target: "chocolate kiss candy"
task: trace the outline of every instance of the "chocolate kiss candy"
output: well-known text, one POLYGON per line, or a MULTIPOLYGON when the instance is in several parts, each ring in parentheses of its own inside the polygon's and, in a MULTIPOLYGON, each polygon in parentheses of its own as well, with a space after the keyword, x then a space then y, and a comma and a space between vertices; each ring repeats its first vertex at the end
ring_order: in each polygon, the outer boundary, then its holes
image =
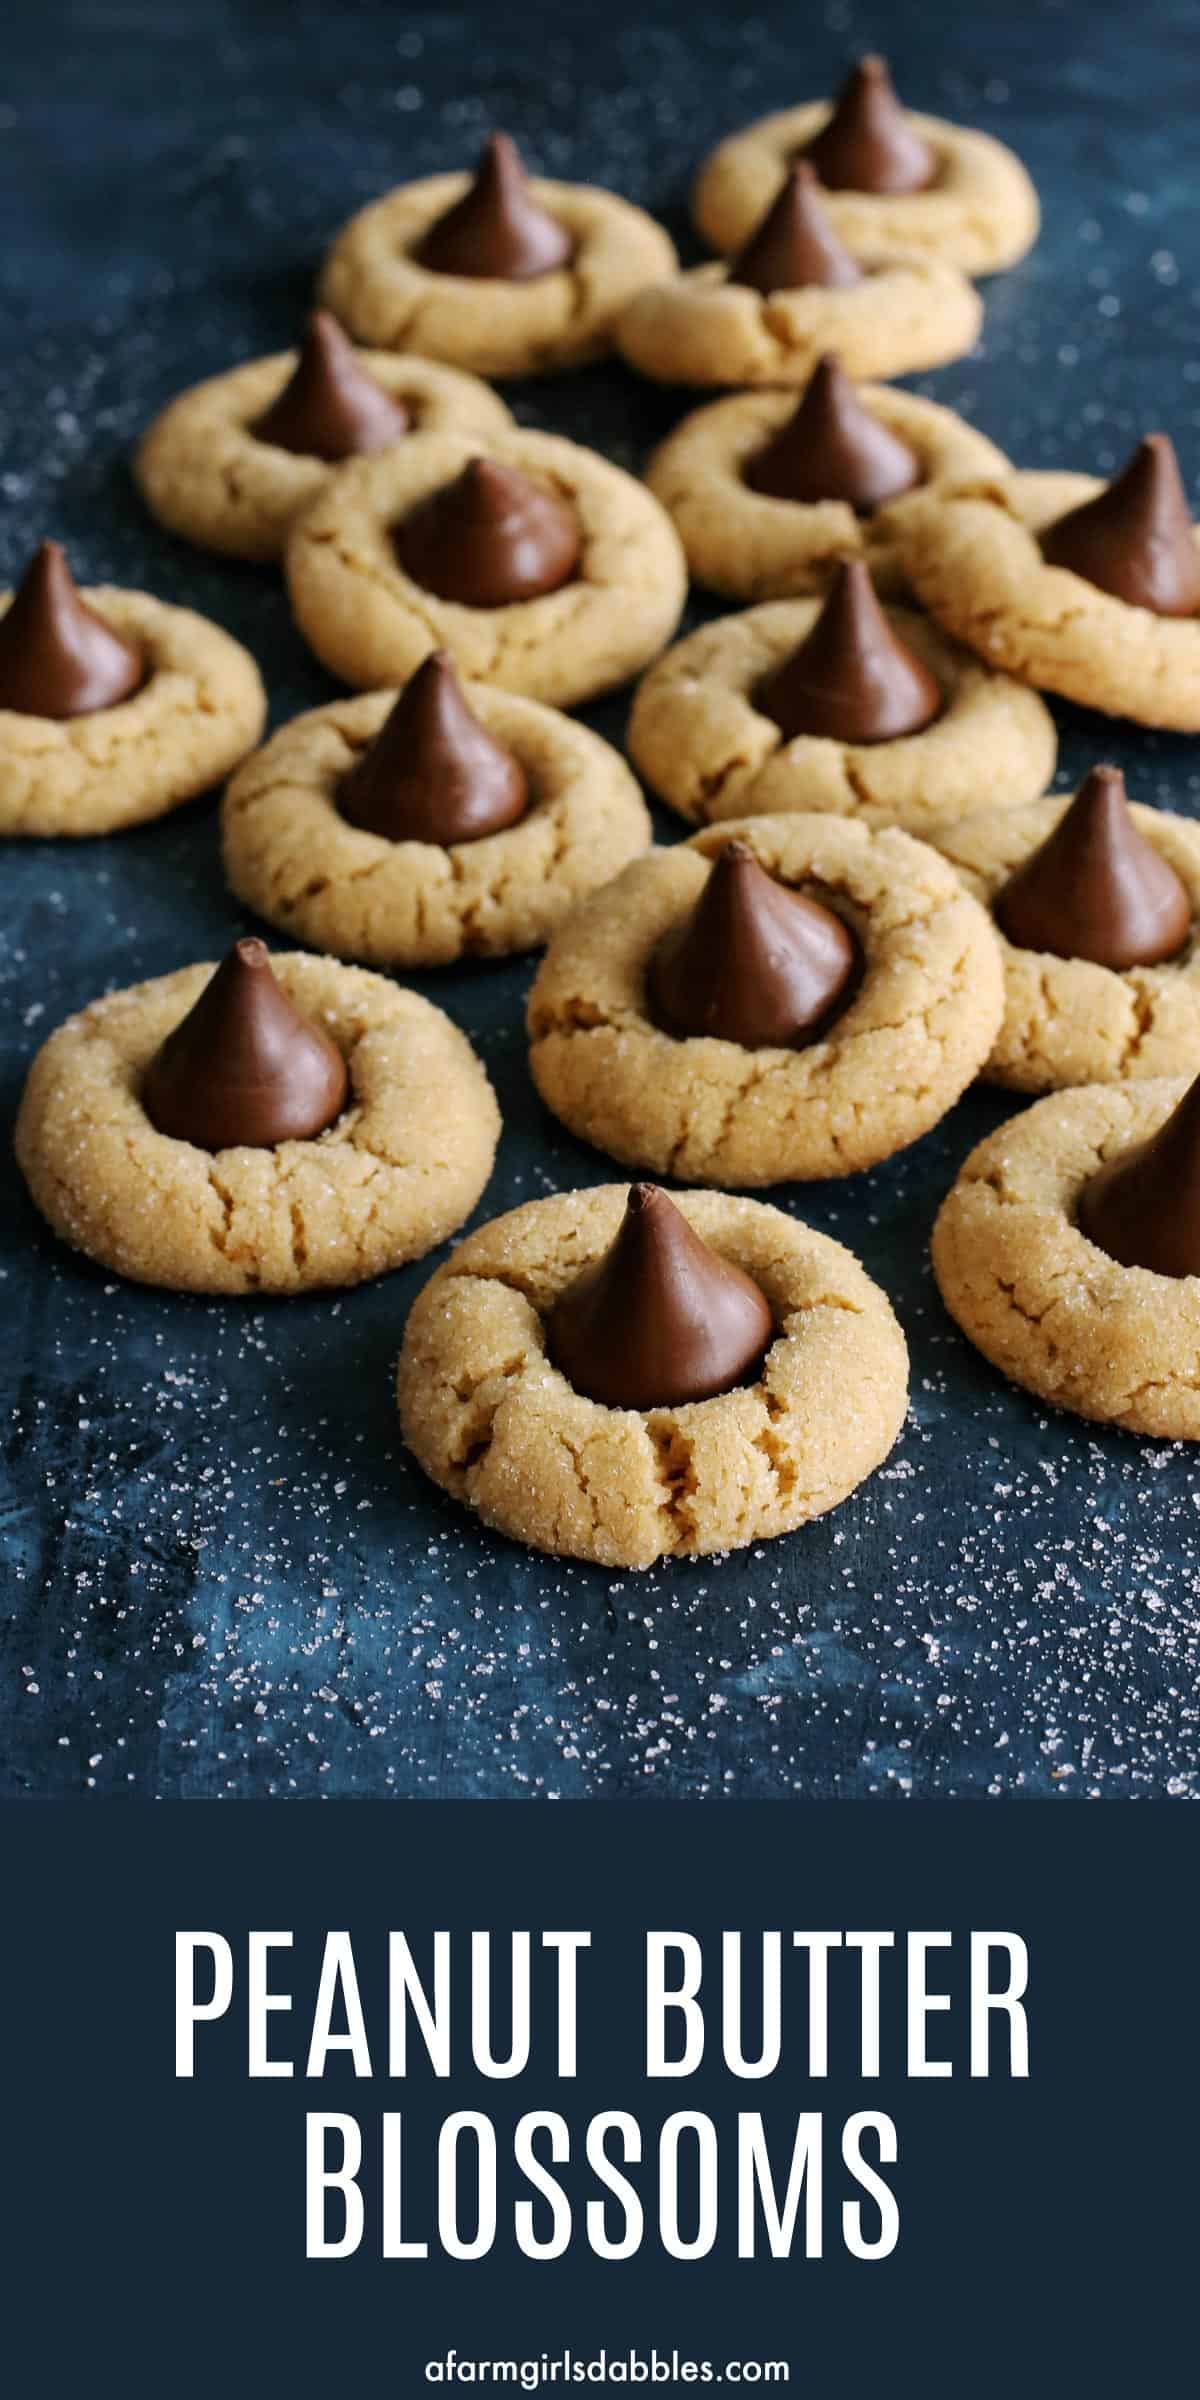
POLYGON ((345 1106, 349 1081, 343 1056, 327 1035, 293 1006, 274 976, 265 944, 256 938, 237 941, 190 1010, 153 1056, 143 1076, 142 1105, 160 1133, 213 1153, 237 1146, 271 1147, 286 1140, 313 1138, 333 1123, 345 1106))
POLYGON ((909 123, 897 99, 885 60, 875 54, 861 58, 844 84, 830 118, 805 151, 827 189, 900 195, 927 188, 937 170, 933 153, 909 123))
POLYGON ((1158 963, 1174 956, 1185 943, 1192 923, 1192 906, 1178 874, 1136 828, 1129 809, 1122 772, 1114 766, 1094 767, 1051 835, 1012 876, 997 897, 993 914, 1008 940, 1021 948, 1087 960, 1115 969, 1158 963))
POLYGON ((1085 1185, 1077 1202, 1077 1223, 1086 1237, 1122 1265, 1143 1267, 1161 1275, 1179 1277, 1200 1274, 1200 1078, 1195 1080, 1159 1132, 1105 1164, 1085 1185))
POLYGON ((844 992, 859 963, 856 946, 844 923, 833 911, 772 879, 746 845, 734 841, 720 851, 696 906, 659 942, 649 965, 648 988, 657 1019, 674 1035, 718 1037, 750 1048, 791 1045, 814 1037, 844 992))
POLYGON ((557 590, 574 576, 582 548, 579 522, 573 509, 553 492, 512 467, 487 458, 476 458, 451 482, 435 491, 403 520, 393 537, 401 565, 416 582, 446 600, 477 607, 496 608, 557 590))
POLYGON ((330 463, 382 449, 410 430, 409 410, 389 396, 367 372, 337 322, 327 311, 311 314, 293 373, 277 399, 251 429, 260 441, 330 463))
POLYGON ((666 1194, 650 1184, 632 1186, 623 1223, 610 1249, 569 1288, 545 1322, 549 1355, 579 1393, 613 1408, 648 1410, 708 1398, 752 1379, 774 1334, 771 1309, 757 1283, 702 1241, 666 1194))
POLYGON ((427 657, 401 692, 375 741, 343 781, 338 794, 338 809, 352 824, 391 841, 412 840, 444 846, 473 840, 515 824, 525 812, 529 799, 526 775, 515 757, 492 738, 467 704, 448 654, 439 650, 427 657))
POLYGON ((1066 568, 1122 600, 1165 616, 1190 616, 1200 611, 1200 558, 1173 444, 1165 434, 1155 433, 1142 440, 1122 472, 1095 497, 1057 519, 1041 536, 1041 551, 1048 564, 1066 568))
POLYGON ((568 264, 574 247, 564 228, 535 199, 515 144, 506 133, 496 133, 486 142, 474 180, 464 196, 434 223, 415 252, 420 263, 434 272, 455 276, 522 281, 534 279, 568 264))
POLYGON ((130 697, 145 680, 146 665, 142 652, 113 630, 81 596, 60 544, 45 540, 39 547, 0 622, 0 709, 46 718, 66 719, 109 708, 130 697))
POLYGON ((768 294, 805 285, 845 289, 862 281, 861 271, 832 229, 819 202, 814 169, 802 161, 792 166, 780 191, 743 250, 730 262, 727 281, 768 294))
POLYGON ((841 500, 864 514, 913 487, 921 478, 921 467, 913 451, 865 407, 835 356, 822 356, 795 411, 765 447, 747 465, 743 479, 752 489, 775 498, 802 503, 841 500))
POLYGON ((757 687, 754 704, 776 722, 788 740, 807 734, 855 744, 887 741, 920 731, 940 713, 941 691, 933 675, 892 629, 877 600, 865 562, 860 559, 842 560, 818 618, 801 645, 757 687))

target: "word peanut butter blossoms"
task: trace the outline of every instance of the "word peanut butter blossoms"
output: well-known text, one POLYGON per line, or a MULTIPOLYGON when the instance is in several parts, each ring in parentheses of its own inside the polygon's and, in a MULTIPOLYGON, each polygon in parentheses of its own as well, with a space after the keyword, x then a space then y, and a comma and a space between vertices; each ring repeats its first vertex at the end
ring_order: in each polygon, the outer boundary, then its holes
POLYGON ((290 1931, 249 1932, 237 1946, 217 1930, 176 1933, 175 2073, 202 2107, 213 2042, 225 2061, 238 2024, 248 2079, 297 2082, 296 2111, 304 2110, 306 2255, 335 2261, 365 2248, 392 2261, 477 2260, 497 2251, 550 2262, 575 2245, 614 2261, 648 2248, 691 2262, 725 2249, 743 2258, 817 2258, 836 2245, 862 2261, 889 2257, 899 2239, 904 2171, 896 2121, 879 2106, 881 2072, 892 2086, 959 2077, 1004 2082, 1028 2078, 1027 1947, 1015 1932, 783 1930, 727 1934, 710 1948, 689 1931, 605 1936, 613 1955, 602 1958, 589 1931, 432 1932, 432 1962, 391 1929, 379 1974, 360 1985, 351 1933, 327 1932, 319 1961, 302 1967, 290 1931), (411 2075, 426 2094, 430 2076, 452 2080, 463 2104, 431 2128, 429 2108, 407 2115, 403 2088, 411 2075), (600 2044, 616 2078, 605 2114, 582 2117, 578 2078, 591 2078, 600 2044), (369 2117, 347 2111, 349 2092, 386 2078, 399 2104, 369 2117), (850 2115, 821 2106, 828 2079, 864 2100, 850 2115), (311 2105, 332 2066, 338 2107, 311 2105), (504 2109, 489 2111, 492 2084, 505 2085, 504 2109), (671 2093, 704 2071, 702 2093, 671 2093), (622 2106, 621 2076, 640 2097, 622 2106), (760 2106, 740 2108, 748 2080, 760 2106))

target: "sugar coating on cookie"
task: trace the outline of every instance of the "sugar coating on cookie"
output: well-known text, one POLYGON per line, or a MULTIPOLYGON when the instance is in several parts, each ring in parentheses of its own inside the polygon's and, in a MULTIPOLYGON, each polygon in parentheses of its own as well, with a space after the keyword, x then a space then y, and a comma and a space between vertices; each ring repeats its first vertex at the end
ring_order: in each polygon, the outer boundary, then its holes
POLYGON ((764 1203, 710 1191, 680 1195, 676 1203, 698 1235, 756 1282, 771 1304, 777 1331, 756 1379, 713 1397, 644 1412, 608 1407, 580 1395, 547 1357, 545 1319, 564 1293, 611 1244, 627 1204, 626 1186, 606 1186, 532 1202, 481 1228, 459 1247, 420 1294, 407 1321, 396 1389, 405 1441, 426 1473, 496 1530, 538 1549, 638 1569, 665 1557, 719 1553, 792 1530, 835 1506, 887 1456, 904 1421, 908 1360, 902 1334, 887 1300, 849 1251, 764 1203))
POLYGON ((868 1167, 916 1139, 942 1116, 976 1075, 992 1047, 1004 1007, 999 949, 985 911, 967 894, 947 861, 894 827, 878 831, 833 817, 793 814, 739 820, 639 860, 572 913, 552 941, 531 990, 528 1008, 531 1073, 545 1102, 571 1131, 625 1164, 690 1181, 739 1186, 835 1177, 868 1167), (655 1021, 646 989, 650 963, 659 945, 697 902, 720 849, 744 842, 771 876, 836 910, 855 938, 863 963, 861 978, 820 1037, 800 1046, 754 1048, 707 1037, 678 1039, 655 1021))
POLYGON ((1086 1237, 1076 1220, 1081 1195, 1100 1168, 1158 1133, 1189 1089, 1189 1078, 1078 1088, 1051 1095, 1001 1127, 971 1152, 939 1213, 932 1239, 933 1268, 945 1305, 970 1341, 1007 1377, 1056 1406, 1160 1439, 1200 1439, 1200 1276, 1174 1276, 1123 1265, 1086 1237))
POLYGON ((882 524, 913 590, 942 626, 994 665, 1036 687, 1109 714, 1163 729, 1200 732, 1200 617, 1169 617, 1135 606, 1043 557, 1039 538, 1068 511, 1103 493, 1101 480, 1073 473, 1032 471, 945 485, 892 502, 882 513, 882 524))
POLYGON ((329 959, 294 952, 272 960, 286 996, 342 1051, 350 1079, 350 1103, 320 1137, 210 1153, 156 1131, 140 1098, 143 1074, 163 1042, 194 1005, 215 970, 197 965, 106 996, 64 1023, 40 1049, 31 1067, 17 1121, 15 1150, 32 1197, 56 1234, 86 1255, 132 1280, 213 1294, 288 1293, 357 1283, 421 1255, 458 1228, 481 1194, 492 1166, 501 1120, 488 1078, 465 1038, 439 1008, 383 978, 329 959))
POLYGON ((1012 678, 981 666, 977 658, 912 609, 888 607, 888 621, 943 688, 943 711, 924 731, 889 742, 848 744, 811 736, 785 741, 778 725, 754 704, 758 685, 812 632, 821 603, 798 598, 769 602, 713 622, 674 645, 648 672, 637 689, 628 730, 629 756, 654 790, 686 819, 708 823, 747 813, 820 809, 878 825, 894 822, 919 835, 946 820, 978 810, 983 793, 1000 795, 1015 808, 1042 794, 1053 773, 1057 746, 1053 718, 1039 697, 1012 678))
POLYGON ((227 789, 222 820, 225 872, 236 895, 260 915, 307 944, 376 966, 438 965, 466 956, 500 956, 541 945, 574 902, 648 847, 652 828, 636 781, 616 751, 587 728, 536 702, 474 683, 464 693, 481 723, 518 760, 528 779, 531 800, 524 816, 504 831, 445 847, 422 841, 393 841, 350 824, 338 809, 337 789, 386 721, 395 694, 370 693, 306 713, 280 730, 242 769, 227 789))
POLYGON ((960 357, 972 347, 983 319, 979 297, 957 268, 933 257, 912 256, 876 245, 858 255, 862 279, 844 290, 813 284, 763 293, 735 281, 726 262, 713 262, 647 286, 628 302, 617 323, 616 342, 627 363, 652 380, 700 386, 804 384, 821 354, 833 351, 854 378, 886 377, 935 367, 960 357))
POLYGON ((440 597, 405 572, 396 550, 395 529, 479 458, 481 446, 455 434, 417 435, 375 458, 353 461, 336 471, 292 532, 285 555, 289 591, 299 627, 323 663, 347 682, 367 689, 402 684, 431 649, 445 647, 466 676, 557 705, 572 705, 628 677, 654 655, 675 628, 686 596, 687 576, 681 545, 665 511, 637 479, 581 446, 555 435, 514 431, 488 440, 486 455, 544 485, 577 515, 582 550, 576 572, 559 587, 533 598, 488 608, 440 597))

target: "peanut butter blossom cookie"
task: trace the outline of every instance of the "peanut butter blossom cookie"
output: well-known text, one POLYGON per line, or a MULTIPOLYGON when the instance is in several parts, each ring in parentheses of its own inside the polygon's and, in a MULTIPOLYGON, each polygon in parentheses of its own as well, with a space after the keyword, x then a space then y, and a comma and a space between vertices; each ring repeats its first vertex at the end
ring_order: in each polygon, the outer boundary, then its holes
POLYGON ((136 456, 135 475, 148 505, 160 522, 201 547, 263 562, 280 556, 291 522, 321 492, 331 465, 380 450, 418 430, 452 430, 486 437, 509 428, 513 420, 501 400, 476 378, 423 359, 386 353, 356 353, 332 315, 318 310, 311 318, 299 353, 253 360, 195 386, 171 402, 149 429, 136 456))
POLYGON ((835 1506, 887 1456, 903 1423, 908 1388, 905 1340, 886 1299, 848 1250, 764 1203, 706 1191, 678 1199, 643 1185, 602 1187, 533 1202, 479 1229, 437 1271, 410 1313, 398 1368, 398 1397, 404 1438, 423 1470, 491 1527, 537 1549, 635 1569, 667 1556, 718 1553, 792 1530, 835 1506))
POLYGON ((536 702, 474 683, 463 690, 447 653, 431 653, 402 692, 370 694, 310 712, 284 728, 238 773, 226 795, 223 820, 226 873, 236 894, 262 916, 317 948, 382 967, 439 965, 466 956, 496 956, 542 944, 572 904, 649 846, 651 826, 637 783, 617 753, 587 728, 536 702))
POLYGON ((267 706, 255 662, 232 638, 203 617, 140 592, 103 587, 82 593, 57 542, 45 541, 37 550, 17 591, 0 597, 0 833, 33 836, 99 835, 160 816, 209 787, 240 760, 261 736, 267 706))
POLYGON ((984 1141, 969 1157, 936 1222, 931 1252, 945 1304, 970 1340, 1011 1379, 1058 1406, 1159 1438, 1200 1440, 1200 1082, 1172 1079, 1074 1089, 1042 1100, 984 1141))
POLYGON ((630 301, 617 323, 617 344, 632 367, 657 380, 680 384, 771 385, 805 383, 823 352, 836 352, 852 376, 888 376, 939 365, 969 350, 983 320, 978 295, 956 268, 933 257, 909 254, 877 243, 852 255, 835 232, 818 198, 813 167, 802 161, 790 169, 783 187, 744 248, 730 260, 713 263, 649 284, 630 301))
POLYGON ((793 815, 744 820, 639 860, 573 912, 552 941, 531 991, 528 1014, 532 1076, 547 1104, 574 1133, 626 1164, 690 1180, 738 1186, 833 1177, 868 1167, 918 1138, 942 1116, 980 1069, 995 1039, 1004 1005, 999 950, 985 912, 936 853, 892 827, 878 832, 828 816, 793 815))
POLYGON ((656 792, 683 816, 705 823, 750 812, 820 809, 878 824, 899 823, 918 833, 977 808, 985 792, 1017 806, 1042 793, 1054 770, 1057 738, 1049 711, 1032 691, 988 669, 913 610, 878 605, 864 560, 851 557, 837 566, 826 600, 782 599, 709 624, 676 645, 647 673, 636 694, 628 731, 629 755, 656 792))
POLYGON ((688 586, 682 549, 668 517, 643 484, 591 451, 558 436, 513 431, 482 444, 455 434, 424 434, 338 470, 288 539, 286 573, 296 620, 319 658, 346 681, 366 688, 401 684, 432 649, 447 649, 465 675, 538 699, 568 706, 628 677, 656 653, 677 625, 688 586))
POLYGON ((894 546, 879 527, 879 512, 890 499, 940 479, 1007 472, 1008 463, 997 449, 950 410, 912 394, 878 385, 854 386, 832 354, 820 358, 800 400, 779 391, 741 392, 695 411, 657 448, 645 478, 676 524, 694 581, 731 598, 748 601, 822 591, 841 557, 863 554, 877 590, 892 595, 904 588, 894 546))
POLYGON ((1072 799, 1057 794, 1026 809, 981 815, 933 834, 935 845, 957 866, 967 887, 990 909, 1002 943, 1006 1014, 986 1071, 989 1079, 1019 1090, 1044 1091, 1074 1084, 1183 1073, 1200 1060, 1200 958, 1194 932, 1200 912, 1200 827, 1192 820, 1129 804, 1120 770, 1104 764, 1093 769, 1072 799))
POLYGON ((677 257, 668 235, 643 211, 603 189, 527 177, 512 139, 498 132, 488 141, 473 179, 460 174, 440 175, 401 186, 359 213, 340 232, 321 273, 321 298, 358 340, 379 348, 411 350, 486 375, 524 375, 576 365, 608 349, 614 320, 633 292, 673 272, 677 257))
POLYGON ((1122 471, 1108 485, 1076 474, 1031 472, 915 493, 888 506, 884 520, 907 579, 938 622, 989 660, 1033 685, 1110 714, 1177 731, 1200 731, 1200 532, 1192 525, 1173 446, 1162 432, 1143 439, 1122 471))
POLYGON ((696 224, 715 249, 731 252, 744 242, 796 158, 804 158, 817 170, 835 230, 854 248, 886 244, 951 262, 973 276, 1011 265, 1031 247, 1040 226, 1037 195, 1023 165, 1009 149, 987 134, 901 108, 883 59, 866 55, 854 68, 836 102, 814 101, 771 114, 723 141, 702 167, 692 199, 696 224))
POLYGON ((355 1283, 421 1255, 463 1223, 489 1176, 501 1123, 489 1081, 462 1034, 432 1004, 378 976, 300 953, 270 959, 262 942, 244 939, 218 968, 195 966, 102 998, 58 1029, 33 1061, 16 1127, 16 1153, 34 1200, 57 1234, 98 1262, 140 1282, 210 1293, 290 1292, 355 1283))

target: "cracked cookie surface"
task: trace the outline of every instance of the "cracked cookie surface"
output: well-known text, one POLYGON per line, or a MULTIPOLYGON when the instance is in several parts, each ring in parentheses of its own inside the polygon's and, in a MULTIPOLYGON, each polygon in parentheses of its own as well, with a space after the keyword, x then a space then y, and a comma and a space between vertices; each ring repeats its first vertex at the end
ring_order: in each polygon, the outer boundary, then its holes
POLYGON ((944 858, 893 827, 878 832, 833 817, 793 815, 743 819, 642 859, 576 909, 554 938, 532 987, 528 1009, 531 1072, 544 1101, 572 1132, 624 1163, 688 1181, 740 1186, 835 1177, 865 1168, 912 1142, 938 1121, 984 1064, 1000 1022, 1003 994, 998 946, 988 919, 944 858), (798 1048, 753 1048, 707 1037, 679 1039, 660 1029, 647 1011, 646 965, 658 941, 698 899, 712 858, 732 839, 747 843, 767 872, 838 911, 857 937, 865 968, 848 1005, 820 1039, 798 1048))
POLYGON ((944 694, 944 711, 925 731, 893 741, 853 746, 814 736, 786 741, 779 727, 753 704, 757 685, 808 635, 821 602, 799 598, 770 602, 721 619, 684 638, 648 671, 635 696, 627 735, 630 757, 654 790, 684 817, 706 824, 744 813, 821 809, 874 824, 896 823, 917 834, 977 809, 985 792, 1017 807, 1040 795, 1053 774, 1057 747, 1053 719, 1040 697, 1012 678, 983 667, 975 656, 913 610, 889 606, 887 614, 904 641, 934 674, 944 694))
MULTIPOLYGON (((254 426, 279 397, 295 367, 296 352, 249 361, 186 390, 167 405, 143 436, 134 464, 135 479, 151 511, 164 526, 201 547, 227 555, 265 562, 280 558, 291 523, 320 494, 333 468, 319 458, 295 453, 256 436, 254 426)), ((507 406, 477 378, 420 358, 364 351, 360 363, 385 392, 410 410, 412 431, 473 431, 483 437, 512 428, 507 406)))
POLYGON ((295 1005, 323 1027, 347 1059, 351 1097, 335 1124, 314 1140, 288 1140, 269 1150, 242 1146, 211 1154, 157 1132, 140 1103, 141 1075, 163 1040, 194 1003, 214 969, 202 964, 106 996, 64 1023, 38 1052, 30 1070, 16 1128, 16 1153, 33 1199, 58 1236, 99 1263, 131 1279, 181 1290, 223 1294, 282 1293, 353 1284, 419 1256, 457 1229, 478 1199, 491 1171, 501 1120, 488 1078, 466 1039, 438 1008, 381 977, 298 952, 273 956, 274 974, 295 1005))
POLYGON ((616 344, 629 365, 651 379, 676 384, 741 386, 805 384, 820 356, 833 351, 852 378, 887 377, 939 366, 963 355, 974 344, 983 318, 978 294, 957 269, 933 258, 887 253, 877 248, 856 257, 864 272, 860 283, 835 290, 813 284, 764 294, 732 280, 726 261, 710 262, 639 290, 621 313, 616 326, 616 344))
MULTIPOLYGON (((154 819, 201 793, 234 768, 261 737, 267 704, 257 666, 248 652, 226 632, 195 612, 172 605, 143 592, 92 586, 82 596, 119 634, 142 647, 148 672, 140 688, 120 704, 67 719, 52 719, 0 709, 0 834, 39 837, 94 837, 154 819)), ((1 614, 12 596, 0 597, 1 614)))
POLYGON ((678 1196, 677 1205, 702 1238, 756 1279, 771 1305, 778 1331, 756 1381, 714 1398, 646 1412, 612 1409, 580 1395, 547 1357, 543 1319, 563 1291, 606 1249, 618 1229, 628 1193, 623 1185, 564 1194, 527 1204, 475 1231, 434 1275, 409 1313, 396 1388, 405 1441, 426 1473, 491 1527, 533 1547, 620 1567, 646 1568, 662 1557, 718 1553, 792 1530, 839 1504, 888 1454, 902 1426, 907 1398, 907 1351, 889 1302, 849 1251, 767 1204, 709 1191, 678 1196))
MULTIPOLYGON (((996 925, 1005 981, 1005 1015, 985 1072, 986 1079, 1019 1091, 1044 1092, 1078 1084, 1194 1073, 1200 1060, 1200 949, 1194 933, 1180 956, 1161 965, 1118 970, 1087 961, 1024 949, 1010 943, 996 925)), ((928 838, 958 869, 968 889, 989 909, 1011 874, 1045 842, 1070 804, 1071 794, 1057 794, 1018 811, 990 812, 932 832, 928 838)), ((1136 804, 1131 811, 1136 830, 1168 861, 1186 887, 1196 920, 1200 920, 1200 824, 1136 804)))
MULTIPOLYGON (((904 590, 904 579, 892 539, 880 528, 878 509, 861 516, 843 499, 803 503, 759 493, 745 479, 745 469, 791 417, 796 404, 793 393, 768 390, 738 393, 694 411, 655 449, 644 479, 671 516, 680 535, 694 580, 708 589, 745 602, 823 591, 838 560, 852 553, 866 556, 877 591, 891 596, 904 590)), ((891 432, 905 441, 916 457, 924 485, 941 478, 1007 472, 1007 461, 991 442, 951 410, 919 396, 879 385, 862 385, 855 398, 891 432)))
POLYGON ((1099 479, 1068 472, 1022 472, 909 495, 881 511, 884 530, 894 540, 905 577, 937 621, 986 660, 1039 689, 1050 691, 1102 712, 1164 729, 1200 732, 1200 618, 1167 618, 1122 601, 1069 570, 1045 563, 1037 537, 1067 511, 1098 495, 1105 487, 1099 479))
POLYGON ((1070 1090, 1041 1100, 987 1138, 968 1157, 936 1220, 932 1243, 933 1268, 945 1305, 970 1341, 1010 1379, 1057 1406, 1161 1439, 1200 1439, 1200 1277, 1171 1278, 1118 1263, 1085 1237, 1074 1221, 1079 1192, 1102 1163, 1155 1133, 1188 1089, 1189 1077, 1070 1090))
POLYGON ((465 699, 486 730, 520 762, 533 794, 526 814, 509 829, 453 846, 385 839, 349 824, 337 807, 337 786, 379 732, 395 700, 391 692, 364 695, 309 712, 283 728, 246 763, 227 791, 222 813, 226 876, 236 894, 262 917, 322 950, 377 966, 438 965, 466 956, 499 956, 544 944, 569 907, 650 845, 651 823, 637 783, 619 755, 595 733, 539 703, 480 685, 467 685, 465 699))
MULTIPOLYGON (((974 276, 1014 264, 1037 239, 1040 217, 1037 193, 1024 166, 1012 151, 989 134, 906 109, 904 118, 933 154, 937 166, 933 182, 923 190, 899 195, 821 189, 821 204, 837 234, 851 249, 885 244, 948 261, 974 276)), ((778 191, 790 163, 819 133, 831 113, 830 101, 814 101, 769 114, 723 140, 701 167, 692 196, 693 217, 704 238, 720 252, 735 252, 748 239, 778 191)))
POLYGON ((338 234, 320 275, 319 296, 359 342, 420 353, 487 376, 519 376, 569 367, 603 354, 610 346, 613 321, 633 292, 675 270, 676 250, 665 230, 640 208, 600 188, 533 177, 530 186, 533 200, 561 223, 576 246, 569 264, 525 281, 438 274, 423 266, 414 254, 435 222, 466 194, 472 178, 460 173, 434 176, 397 188, 355 215, 338 234))
POLYGON ((579 702, 635 673, 671 637, 688 589, 683 549, 665 511, 637 479, 581 446, 559 436, 514 431, 487 441, 487 454, 540 480, 574 507, 582 530, 582 552, 576 576, 559 590, 497 608, 473 607, 439 598, 402 571, 391 536, 393 526, 417 504, 459 474, 481 448, 458 435, 415 434, 395 449, 339 468, 311 509, 295 524, 286 549, 286 573, 296 621, 322 662, 348 683, 369 688, 403 684, 432 648, 446 647, 467 676, 561 706, 579 702))

